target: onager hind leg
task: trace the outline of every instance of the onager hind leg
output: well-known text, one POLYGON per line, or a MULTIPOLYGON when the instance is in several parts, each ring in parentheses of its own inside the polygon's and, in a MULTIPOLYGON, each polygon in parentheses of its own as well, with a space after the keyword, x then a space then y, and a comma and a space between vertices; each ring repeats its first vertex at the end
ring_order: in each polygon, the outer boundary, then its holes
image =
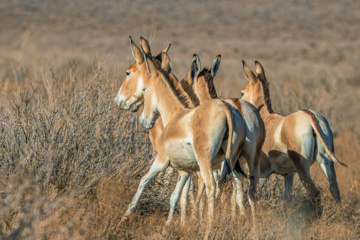
POLYGON ((156 158, 151 167, 149 171, 143 176, 141 180, 138 188, 127 210, 122 218, 121 222, 125 221, 129 215, 133 212, 136 207, 145 188, 151 180, 155 178, 159 173, 163 171, 169 166, 169 162, 167 158, 168 157, 163 157, 159 154, 156 158))
POLYGON ((293 185, 294 173, 290 173, 285 175, 284 174, 285 186, 285 192, 284 197, 285 201, 290 202, 292 197, 292 189, 293 185))
POLYGON ((191 177, 189 177, 186 182, 181 194, 180 200, 181 216, 181 220, 180 222, 183 227, 185 225, 186 217, 186 212, 188 197, 190 193, 190 187, 192 180, 191 182, 191 177))
POLYGON ((319 215, 320 216, 322 212, 321 205, 320 191, 317 189, 311 178, 310 173, 310 165, 309 158, 305 158, 312 155, 310 154, 312 154, 309 150, 306 155, 304 151, 302 152, 304 153, 300 154, 296 151, 288 151, 288 154, 295 168, 298 173, 299 177, 307 191, 309 196, 310 197, 312 206, 316 208, 318 216, 319 215))
POLYGON ((243 189, 244 183, 243 184, 244 179, 243 175, 235 171, 233 173, 234 184, 233 182, 234 187, 233 192, 233 198, 231 205, 232 205, 231 210, 232 208, 232 218, 234 218, 236 214, 236 204, 238 205, 240 211, 240 215, 244 215, 245 214, 245 210, 244 203, 245 202, 244 193, 243 189))
POLYGON ((212 227, 212 223, 214 214, 215 198, 215 183, 213 174, 212 169, 212 164, 211 159, 210 152, 204 151, 204 146, 200 146, 194 144, 194 148, 196 155, 197 160, 200 168, 200 174, 203 181, 204 181, 205 185, 206 194, 208 199, 208 205, 207 224, 205 236, 205 240, 209 235, 212 227))
MULTIPOLYGON (((199 214, 199 221, 202 222, 202 216, 204 203, 203 202, 202 195, 204 191, 205 187, 205 184, 199 172, 198 175, 198 190, 197 195, 192 214, 192 218, 195 219, 199 214)), ((212 170, 213 174, 215 183, 216 190, 215 191, 215 199, 217 199, 221 192, 221 190, 219 184, 219 178, 218 171, 216 170, 212 170)))
POLYGON ((259 179, 260 171, 261 151, 260 154, 254 154, 252 161, 248 161, 249 172, 250 176, 250 184, 248 193, 248 197, 252 212, 253 224, 254 227, 256 227, 256 200, 257 186, 259 179))
POLYGON ((170 200, 170 210, 168 218, 165 225, 165 228, 169 227, 172 221, 173 216, 175 211, 176 206, 178 202, 182 191, 185 184, 189 178, 190 173, 186 171, 179 171, 179 177, 174 191, 171 195, 170 200))

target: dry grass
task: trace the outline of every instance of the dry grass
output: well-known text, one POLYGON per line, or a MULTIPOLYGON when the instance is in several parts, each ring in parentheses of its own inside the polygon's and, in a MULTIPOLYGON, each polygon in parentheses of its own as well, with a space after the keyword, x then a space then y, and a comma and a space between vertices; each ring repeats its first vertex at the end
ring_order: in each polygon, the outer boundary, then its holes
MULTIPOLYGON (((180 79, 187 73, 193 53, 198 53, 205 65, 210 65, 213 58, 220 53, 223 59, 216 85, 218 91, 224 97, 236 97, 245 83, 240 60, 245 59, 250 67, 255 59, 262 62, 271 85, 274 110, 286 114, 301 108, 313 108, 328 119, 335 134, 335 148, 337 156, 348 164, 349 168, 336 167, 343 205, 335 205, 329 192, 326 177, 316 163, 311 170, 314 181, 321 190, 324 210, 321 219, 309 221, 310 211, 307 207, 304 190, 296 177, 292 204, 287 206, 282 200, 283 179, 272 175, 269 188, 263 179, 259 187, 259 221, 256 231, 252 227, 250 213, 231 219, 230 202, 217 203, 213 239, 247 239, 252 238, 269 239, 351 239, 360 237, 360 179, 359 156, 360 150, 359 63, 359 1, 305 1, 299 2, 267 1, 239 2, 227 1, 196 2, 140 1, 57 1, 50 3, 34 0, 26 3, 11 1, 0 3, 0 75, 0 218, 2 239, 158 239, 169 208, 169 196, 176 180, 174 175, 169 186, 163 185, 164 176, 158 177, 153 185, 146 190, 135 213, 127 223, 120 225, 119 221, 134 193, 140 179, 148 169, 153 157, 146 130, 139 125, 134 114, 117 109, 112 101, 124 76, 124 71, 131 61, 127 36, 131 35, 136 39, 141 36, 151 39, 154 52, 162 50, 170 41, 173 45, 170 51, 175 73, 180 79)), ((186 227, 180 227, 177 213, 173 227, 166 239, 197 239, 202 237, 204 227, 196 220, 190 220, 186 227)), ((230 198, 230 184, 225 197, 230 198)))

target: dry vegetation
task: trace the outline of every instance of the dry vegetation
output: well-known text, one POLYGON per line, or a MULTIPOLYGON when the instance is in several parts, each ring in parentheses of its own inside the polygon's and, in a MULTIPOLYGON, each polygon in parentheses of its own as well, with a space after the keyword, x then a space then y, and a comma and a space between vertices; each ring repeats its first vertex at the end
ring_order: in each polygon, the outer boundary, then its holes
MULTIPOLYGON (((301 239, 347 239, 360 238, 360 125, 358 119, 360 115, 359 99, 360 93, 360 29, 359 1, 220 1, 203 2, 181 1, 172 2, 164 1, 48 1, 32 0, 23 3, 19 1, 1 1, 0 6, 0 217, 0 238, 8 239, 158 239, 168 212, 170 193, 177 178, 172 178, 169 185, 162 185, 165 176, 158 177, 155 184, 146 191, 136 212, 126 224, 120 226, 119 221, 134 193, 140 178, 147 170, 153 157, 146 130, 139 125, 134 114, 117 109, 112 101, 124 77, 124 70, 132 60, 127 38, 131 34, 135 40, 140 36, 151 39, 154 52, 162 50, 169 42, 173 43, 170 53, 175 74, 180 78, 185 75, 191 63, 192 54, 196 52, 203 61, 203 65, 210 65, 213 58, 220 53, 223 59, 216 85, 218 91, 224 97, 235 97, 246 83, 241 66, 241 60, 245 59, 250 67, 255 59, 263 64, 270 83, 274 110, 284 114, 303 108, 315 109, 329 120, 335 135, 335 148, 337 156, 348 164, 349 168, 336 167, 342 199, 341 207, 334 203, 329 192, 326 178, 317 164, 312 167, 312 175, 322 194, 324 212, 320 219, 309 222, 304 189, 296 178, 292 203, 288 206, 281 200, 283 181, 281 177, 270 177, 270 190, 264 180, 260 183, 258 228, 253 231, 250 215, 231 218, 228 201, 224 206, 217 205, 217 212, 213 235, 214 239, 272 238, 301 239)), ((169 239, 201 239, 203 227, 191 219, 186 227, 180 227, 177 214, 169 239)))

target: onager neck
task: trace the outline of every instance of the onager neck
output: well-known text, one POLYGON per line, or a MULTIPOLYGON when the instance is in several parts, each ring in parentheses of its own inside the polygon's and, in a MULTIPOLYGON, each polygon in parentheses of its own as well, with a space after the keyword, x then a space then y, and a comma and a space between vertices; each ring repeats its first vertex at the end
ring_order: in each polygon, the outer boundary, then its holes
POLYGON ((172 79, 167 76, 165 73, 159 75, 159 78, 154 82, 156 85, 154 94, 156 95, 157 99, 157 109, 161 116, 164 127, 178 114, 186 109, 191 109, 192 105, 188 97, 179 84, 172 79))
POLYGON ((255 97, 254 106, 259 110, 260 114, 263 119, 265 118, 272 113, 274 113, 272 106, 270 97, 269 84, 266 82, 260 81, 261 83, 261 89, 263 90, 258 92, 260 93, 257 93, 257 97, 255 97))
POLYGON ((195 88, 196 95, 197 95, 201 103, 214 99, 218 98, 213 81, 213 78, 209 70, 205 68, 199 75, 198 78, 203 80, 200 80, 205 82, 202 84, 197 83, 196 87, 195 88))

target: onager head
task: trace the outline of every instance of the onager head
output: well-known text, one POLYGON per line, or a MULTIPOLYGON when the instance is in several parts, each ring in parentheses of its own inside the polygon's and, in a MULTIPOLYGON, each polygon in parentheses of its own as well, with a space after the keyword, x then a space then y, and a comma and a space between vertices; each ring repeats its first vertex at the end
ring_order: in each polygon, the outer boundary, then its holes
POLYGON ((221 55, 219 55, 214 59, 212 68, 211 69, 205 68, 204 69, 200 71, 201 67, 200 61, 199 57, 195 54, 193 63, 191 67, 190 76, 191 83, 194 90, 200 101, 201 102, 203 102, 212 99, 217 98, 217 96, 214 84, 214 79, 219 69, 221 60, 221 55))
POLYGON ((251 103, 258 108, 263 105, 267 108, 269 112, 273 112, 271 104, 269 88, 269 84, 266 78, 264 69, 261 64, 256 60, 255 63, 256 74, 252 72, 252 71, 245 63, 243 60, 243 66, 246 77, 249 81, 245 88, 242 89, 241 93, 242 99, 251 103))
POLYGON ((129 66, 126 70, 126 77, 124 81, 119 90, 118 94, 114 100, 118 107, 126 110, 130 109, 132 111, 136 111, 143 102, 143 87, 150 77, 150 75, 147 70, 143 55, 140 49, 138 48, 130 37, 130 46, 133 56, 135 60, 134 63, 129 66))
MULTIPOLYGON (((148 57, 153 59, 153 63, 159 68, 161 64, 162 60, 162 52, 158 55, 154 57, 151 56, 151 52, 150 47, 147 40, 141 37, 141 44, 142 52, 136 45, 130 36, 130 46, 133 56, 135 60, 126 70, 126 77, 124 81, 119 90, 118 94, 114 100, 118 107, 126 110, 137 111, 143 102, 143 89, 150 77, 147 67, 144 60, 144 54, 148 57)), ((167 52, 171 45, 169 45, 163 52, 167 52)))
POLYGON ((147 68, 146 68, 150 76, 148 83, 144 85, 143 92, 143 97, 145 103, 141 114, 139 120, 142 125, 146 128, 151 129, 154 125, 155 121, 157 120, 160 115, 158 109, 158 105, 159 101, 157 95, 158 94, 154 94, 157 86, 156 82, 158 78, 163 77, 162 75, 171 73, 171 62, 169 57, 164 51, 161 55, 161 67, 162 68, 158 69, 153 61, 144 53, 143 57, 147 68))

